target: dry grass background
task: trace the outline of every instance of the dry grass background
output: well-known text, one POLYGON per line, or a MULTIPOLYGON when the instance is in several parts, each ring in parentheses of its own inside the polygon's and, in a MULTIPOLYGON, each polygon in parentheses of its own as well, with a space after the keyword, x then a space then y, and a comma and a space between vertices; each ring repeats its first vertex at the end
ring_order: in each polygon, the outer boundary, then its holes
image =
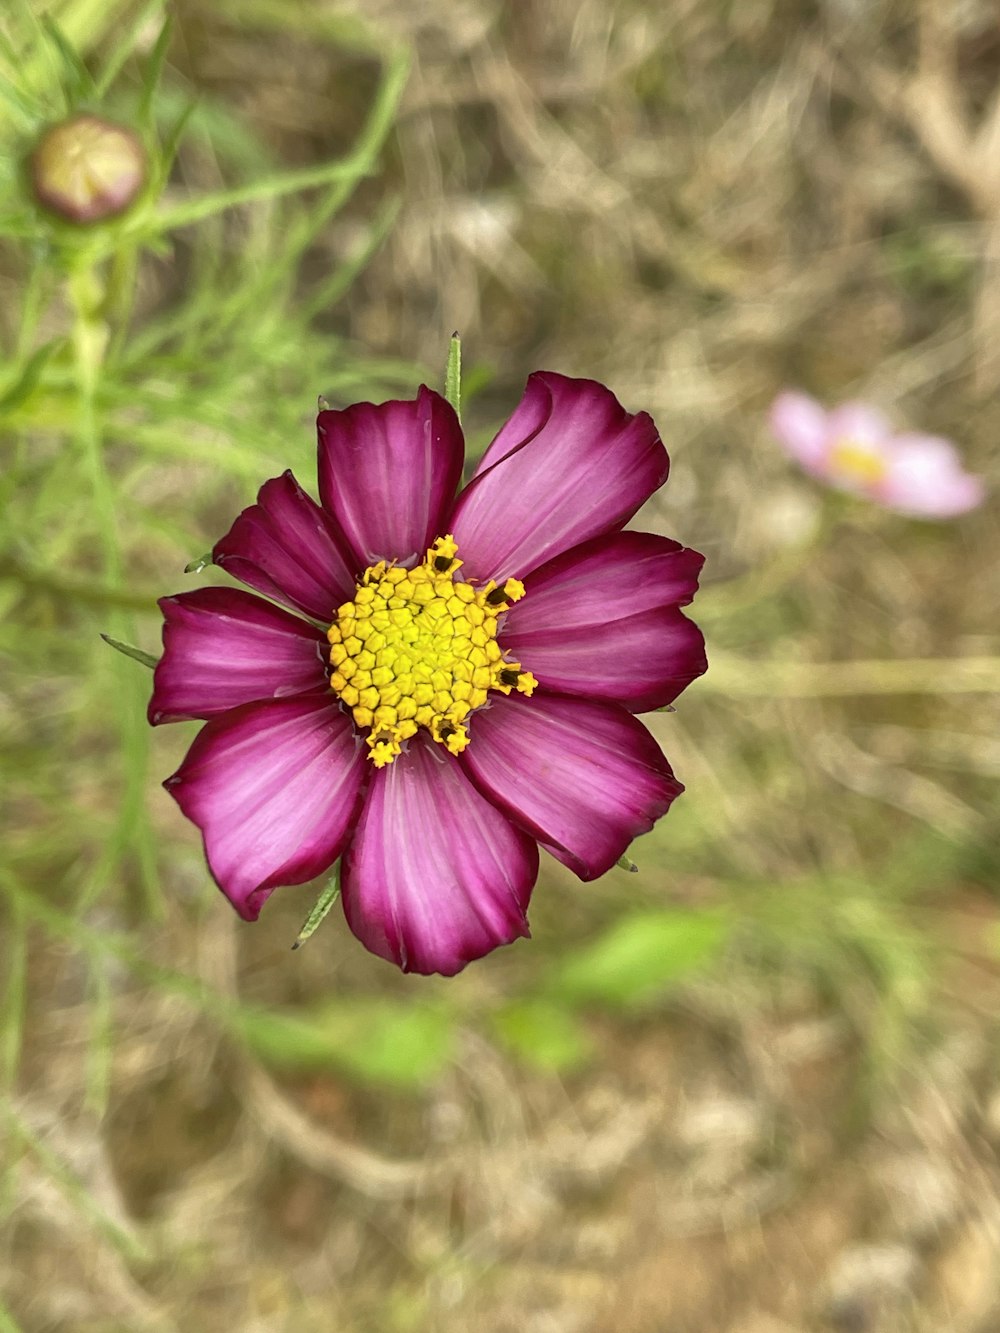
MULTIPOLYGON (((673 479, 641 518, 710 557, 700 611, 715 668, 656 729, 690 793, 639 854, 643 874, 582 887, 550 867, 537 891, 534 944, 500 954, 451 983, 414 982, 377 966, 333 922, 291 961, 304 898, 272 902, 269 927, 242 928, 205 891, 197 841, 154 789, 150 796, 179 910, 140 936, 149 957, 177 965, 222 996, 301 1006, 328 992, 448 997, 465 1013, 458 1057, 424 1094, 399 1094, 324 1074, 279 1077, 254 1061, 181 995, 109 967, 115 1019, 110 1111, 98 1122, 84 1108, 90 985, 70 947, 45 949, 33 969, 22 1112, 80 1188, 26 1159, 2 1252, 8 1304, 25 1332, 123 1330, 504 1333, 997 1333, 1000 1311, 995 857, 997 750, 996 643, 996 503, 956 524, 927 527, 859 508, 824 509, 823 497, 785 464, 765 432, 766 405, 783 385, 878 401, 902 421, 960 439, 972 470, 996 474, 1000 405, 1000 18, 989 0, 668 0, 358 1, 355 16, 413 50, 413 68, 387 163, 305 260, 303 291, 354 250, 371 211, 397 197, 397 222, 349 294, 319 324, 435 376, 451 329, 461 329, 474 388, 465 413, 473 439, 486 440, 537 366, 596 377, 656 419, 673 458, 673 479), (593 1058, 563 1079, 519 1065, 479 1018, 612 918, 624 895, 646 903, 728 904, 740 923, 725 965, 638 1016, 588 1015, 593 1058)), ((375 78, 372 58, 316 39, 320 18, 353 13, 349 5, 180 2, 171 63, 198 90, 232 104, 281 161, 305 162, 350 144, 375 78)), ((177 734, 155 736, 155 772, 170 772, 180 750, 177 734)), ((212 166, 192 148, 179 170, 197 182, 212 166)))

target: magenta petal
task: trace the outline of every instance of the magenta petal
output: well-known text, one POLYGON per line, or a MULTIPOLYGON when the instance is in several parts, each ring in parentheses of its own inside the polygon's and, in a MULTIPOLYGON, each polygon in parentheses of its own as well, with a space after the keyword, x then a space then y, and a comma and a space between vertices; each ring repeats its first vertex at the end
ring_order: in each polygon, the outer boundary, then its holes
POLYGON ((649 731, 624 709, 579 699, 537 695, 529 699, 516 694, 494 699, 491 706, 473 715, 470 728, 471 741, 460 760, 484 794, 540 841, 548 851, 586 881, 611 868, 636 836, 649 831, 683 790, 649 731))
POLYGON ((248 704, 207 723, 197 736, 179 770, 164 783, 186 816, 202 829, 207 860, 215 880, 243 918, 254 921, 271 891, 278 886, 304 883, 325 872, 342 852, 356 818, 367 773, 364 752, 351 723, 329 694, 320 694, 248 704))
POLYGON ((154 686, 147 717, 152 725, 196 718, 208 719, 245 703, 322 689, 327 646, 324 635, 308 623, 238 588, 207 587, 159 600, 164 617, 163 638, 164 652, 154 672, 154 686))
POLYGON ((702 632, 676 608, 692 601, 704 557, 664 537, 636 532, 624 532, 597 538, 550 561, 528 578, 526 596, 508 611, 499 637, 504 651, 550 690, 617 702, 636 712, 665 706, 707 668, 702 632))
POLYGON ((368 949, 409 972, 453 975, 474 959, 529 933, 525 914, 538 869, 538 850, 532 839, 513 825, 476 790, 454 758, 420 732, 406 752, 373 776, 358 829, 342 865, 343 908, 350 928, 368 949))
POLYGON ((264 484, 255 504, 244 510, 213 550, 213 562, 247 585, 322 622, 331 623, 336 608, 353 594, 356 579, 352 560, 334 523, 299 485, 290 470, 264 484))
POLYGON ((341 411, 322 411, 318 417, 318 478, 321 501, 341 526, 363 568, 381 559, 407 560, 422 556, 437 536, 444 535, 443 521, 461 477, 464 453, 463 433, 453 409, 440 395, 422 386, 415 401, 390 401, 377 406, 363 402, 341 411))
POLYGON ((473 479, 457 501, 449 530, 454 534, 467 576, 480 579, 527 575, 546 560, 590 538, 620 528, 665 480, 668 472, 668 458, 650 416, 628 414, 609 390, 590 380, 572 379, 550 371, 531 375, 522 402, 486 452, 473 479))

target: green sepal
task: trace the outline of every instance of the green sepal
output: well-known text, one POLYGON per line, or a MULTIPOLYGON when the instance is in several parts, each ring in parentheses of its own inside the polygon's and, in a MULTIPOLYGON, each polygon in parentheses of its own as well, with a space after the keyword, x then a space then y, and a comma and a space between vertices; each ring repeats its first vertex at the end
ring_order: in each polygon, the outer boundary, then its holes
POLYGON ((189 562, 184 568, 184 573, 195 574, 199 573, 203 570, 214 563, 212 552, 209 552, 189 562))
POLYGON ((627 854, 623 854, 615 863, 616 867, 631 873, 637 873, 639 869, 638 864, 631 859, 627 854))
POLYGON ((308 915, 298 935, 291 947, 295 951, 309 939, 329 912, 340 895, 340 877, 339 862, 333 875, 323 889, 317 901, 308 915))
POLYGON ((159 659, 139 648, 114 638, 102 632, 100 636, 104 642, 120 653, 152 669, 156 667, 159 659))

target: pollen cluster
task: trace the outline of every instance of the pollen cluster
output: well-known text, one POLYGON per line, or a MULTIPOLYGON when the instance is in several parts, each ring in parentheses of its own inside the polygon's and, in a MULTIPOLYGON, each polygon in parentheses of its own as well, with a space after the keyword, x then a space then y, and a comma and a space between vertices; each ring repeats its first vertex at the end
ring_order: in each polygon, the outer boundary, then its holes
POLYGON ((356 587, 354 600, 339 607, 329 631, 332 688, 350 709, 357 727, 368 730, 369 759, 379 768, 394 761, 404 743, 423 726, 452 753, 458 755, 470 742, 465 720, 473 710, 486 703, 489 690, 531 694, 537 681, 516 662, 505 661, 496 639, 499 618, 509 604, 524 596, 524 586, 512 578, 500 586, 490 581, 478 587, 454 579, 462 563, 452 536, 437 539, 421 564, 410 570, 382 561, 367 569, 356 587))
POLYGON ((832 474, 861 486, 873 486, 883 481, 887 473, 887 466, 885 460, 871 449, 847 439, 843 439, 836 442, 830 452, 829 463, 832 474))

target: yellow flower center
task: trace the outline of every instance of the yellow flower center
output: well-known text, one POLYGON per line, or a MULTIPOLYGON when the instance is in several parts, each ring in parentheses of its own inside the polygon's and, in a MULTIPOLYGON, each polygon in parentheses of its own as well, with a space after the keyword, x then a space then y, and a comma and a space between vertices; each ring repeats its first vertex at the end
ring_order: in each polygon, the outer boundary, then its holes
POLYGON ((537 681, 516 662, 505 661, 496 639, 499 619, 509 604, 524 596, 524 585, 511 578, 499 587, 492 580, 480 587, 454 579, 461 564, 453 537, 437 538, 422 564, 410 570, 382 561, 368 568, 356 586, 354 600, 341 606, 329 631, 332 688, 350 709, 357 727, 368 730, 369 759, 379 768, 394 761, 402 746, 421 726, 456 756, 470 743, 465 721, 473 710, 486 703, 488 691, 532 693, 537 681))
POLYGON ((838 441, 834 444, 829 457, 830 468, 834 476, 863 487, 873 487, 886 477, 887 469, 884 459, 866 447, 847 438, 838 441))

